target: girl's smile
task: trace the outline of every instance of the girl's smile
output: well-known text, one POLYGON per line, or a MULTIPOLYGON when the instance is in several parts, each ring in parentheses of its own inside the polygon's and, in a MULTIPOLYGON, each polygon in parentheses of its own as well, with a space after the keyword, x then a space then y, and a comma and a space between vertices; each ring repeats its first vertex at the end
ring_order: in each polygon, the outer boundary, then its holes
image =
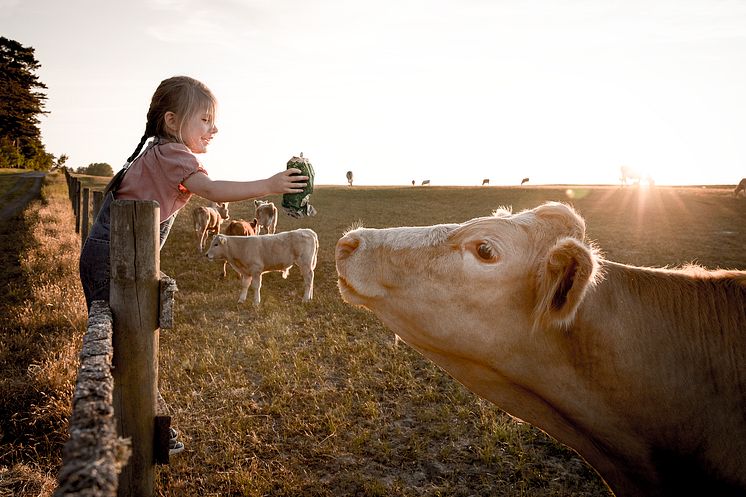
POLYGON ((182 132, 182 141, 194 154, 207 152, 207 148, 212 138, 218 131, 210 114, 205 113, 201 114, 196 114, 185 122, 182 132))

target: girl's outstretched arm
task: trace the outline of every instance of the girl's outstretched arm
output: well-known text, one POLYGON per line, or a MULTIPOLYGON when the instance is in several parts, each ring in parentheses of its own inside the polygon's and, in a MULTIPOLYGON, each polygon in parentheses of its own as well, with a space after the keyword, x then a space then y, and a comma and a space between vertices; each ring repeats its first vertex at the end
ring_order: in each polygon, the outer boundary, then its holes
POLYGON ((215 202, 231 202, 257 198, 273 194, 298 193, 303 191, 309 176, 296 175, 302 171, 295 168, 290 168, 265 179, 252 181, 234 181, 212 180, 206 174, 199 172, 193 174, 182 183, 191 192, 202 197, 215 202))

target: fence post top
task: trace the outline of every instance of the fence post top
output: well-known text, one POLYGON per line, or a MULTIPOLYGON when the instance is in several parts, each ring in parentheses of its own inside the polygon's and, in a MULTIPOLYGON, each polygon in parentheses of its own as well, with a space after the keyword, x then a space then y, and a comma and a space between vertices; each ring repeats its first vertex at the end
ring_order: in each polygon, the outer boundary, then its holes
POLYGON ((112 202, 112 205, 124 205, 137 204, 141 204, 145 205, 152 204, 156 207, 160 207, 158 202, 154 200, 131 200, 117 199, 112 202))

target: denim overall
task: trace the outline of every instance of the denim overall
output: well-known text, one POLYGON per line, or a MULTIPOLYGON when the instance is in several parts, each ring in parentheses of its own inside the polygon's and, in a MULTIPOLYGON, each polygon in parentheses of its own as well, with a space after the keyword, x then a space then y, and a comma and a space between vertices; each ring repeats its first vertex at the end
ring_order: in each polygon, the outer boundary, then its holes
MULTIPOLYGON (((81 281, 89 312, 93 300, 109 301, 110 277, 110 205, 115 200, 114 195, 125 173, 120 172, 120 177, 113 180, 110 190, 106 196, 81 252, 79 266, 81 281)), ((160 223, 160 249, 164 245, 177 214, 176 212, 160 223)))

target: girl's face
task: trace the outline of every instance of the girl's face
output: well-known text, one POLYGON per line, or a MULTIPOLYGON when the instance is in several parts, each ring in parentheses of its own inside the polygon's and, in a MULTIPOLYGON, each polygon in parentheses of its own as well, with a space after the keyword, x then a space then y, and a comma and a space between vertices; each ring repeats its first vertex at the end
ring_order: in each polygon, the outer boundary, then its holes
POLYGON ((193 116, 184 122, 182 130, 182 139, 184 144, 195 154, 207 152, 207 147, 212 137, 216 134, 218 130, 214 123, 213 116, 208 113, 198 113, 193 116))

